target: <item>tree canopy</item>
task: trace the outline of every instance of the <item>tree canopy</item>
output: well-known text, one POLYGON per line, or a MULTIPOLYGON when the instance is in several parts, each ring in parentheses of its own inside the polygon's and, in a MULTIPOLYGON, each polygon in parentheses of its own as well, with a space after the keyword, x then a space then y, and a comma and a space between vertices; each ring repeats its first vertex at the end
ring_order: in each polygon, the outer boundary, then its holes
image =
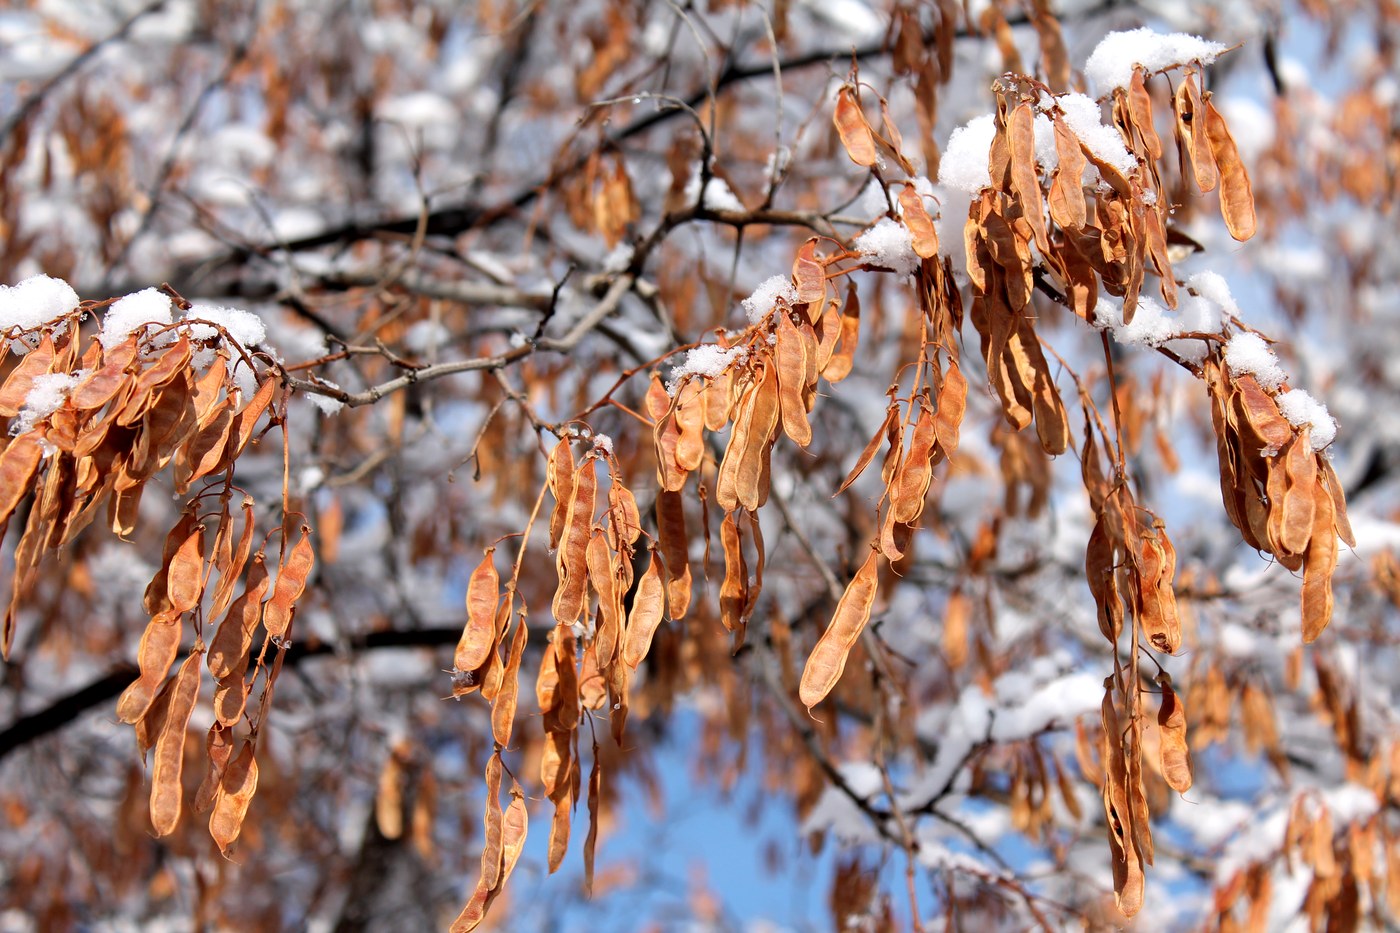
MULTIPOLYGON (((201 929, 660 928, 1002 929, 1107 927, 1343 930, 1400 923, 1400 724, 1396 719, 1400 429, 1395 227, 1400 154, 1393 4, 893 0, 532 3, 34 0, 0 15, 0 414, 0 523, 5 549, 0 795, 5 923, 40 930, 160 923, 201 929), (767 834, 732 832, 722 843, 781 875, 817 866, 830 921, 767 899, 727 908, 739 881, 663 878, 634 835, 694 813, 693 789, 707 787, 767 834)), ((720 829, 693 823, 666 836, 679 850, 720 829)))

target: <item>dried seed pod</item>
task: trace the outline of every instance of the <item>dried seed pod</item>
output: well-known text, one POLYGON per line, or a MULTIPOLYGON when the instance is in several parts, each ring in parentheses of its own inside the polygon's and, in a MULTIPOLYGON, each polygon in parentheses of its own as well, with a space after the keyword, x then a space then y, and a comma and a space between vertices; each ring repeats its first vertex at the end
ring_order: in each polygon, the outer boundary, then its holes
POLYGON ((885 420, 858 457, 856 462, 834 494, 833 498, 846 490, 863 472, 872 460, 882 441, 892 429, 898 426, 899 408, 897 403, 892 403, 887 409, 885 420))
POLYGON ((230 848, 239 836, 258 783, 258 768, 255 758, 255 747, 250 741, 245 743, 239 754, 225 770, 209 821, 209 830, 224 857, 228 857, 230 848))
POLYGON ((484 558, 470 576, 466 596, 467 621, 454 653, 454 668, 459 671, 475 671, 484 664, 496 641, 497 606, 500 600, 499 579, 493 560, 495 546, 488 546, 484 552, 484 558))
POLYGON ((860 303, 853 283, 848 288, 846 299, 840 315, 839 324, 839 334, 835 341, 831 343, 825 363, 821 367, 821 376, 834 385, 848 376, 853 367, 854 355, 858 347, 860 324, 860 303))
POLYGON ((141 674, 119 697, 116 714, 121 721, 133 724, 143 717, 150 706, 168 670, 178 653, 182 628, 179 613, 163 613, 151 619, 143 633, 138 650, 138 663, 141 674))
POLYGON ((113 399, 124 385, 132 379, 126 371, 136 355, 137 339, 134 334, 118 345, 105 351, 101 368, 94 370, 74 387, 69 396, 69 405, 80 411, 95 411, 113 399))
POLYGON ((803 397, 808 385, 806 376, 808 367, 806 342, 788 313, 779 313, 776 331, 775 365, 781 420, 784 432, 801 447, 807 447, 812 441, 812 431, 803 397))
POLYGON ((1044 213, 1044 201, 1036 168, 1035 133, 1035 110, 1029 101, 1017 105, 1007 117, 1006 132, 1011 158, 1010 168, 1011 188, 1019 203, 1036 245, 1043 255, 1050 252, 1049 236, 1044 213))
POLYGON ((546 469, 546 480, 551 493, 556 500, 551 516, 549 528, 549 546, 551 550, 557 549, 563 533, 568 513, 568 507, 572 492, 575 468, 569 438, 567 434, 553 446, 548 458, 546 469))
POLYGON ((807 321, 812 319, 812 307, 819 311, 826 294, 826 281, 825 268, 817 258, 818 237, 811 237, 801 246, 794 261, 793 278, 798 303, 808 305, 807 321))
POLYGON ((641 534, 641 522, 639 510, 633 493, 624 485, 618 477, 614 476, 608 492, 610 531, 610 544, 616 551, 636 544, 641 534))
POLYGON ((1048 200, 1051 218, 1062 228, 1077 230, 1085 226, 1087 219, 1087 209, 1083 191, 1082 175, 1087 162, 1079 146, 1078 140, 1060 114, 1052 116, 1055 146, 1058 157, 1058 165, 1053 174, 1048 200))
POLYGON ((1103 798, 1114 878, 1115 897, 1119 910, 1130 918, 1142 907, 1144 879, 1140 853, 1134 839, 1133 817, 1129 802, 1129 773, 1122 740, 1123 731, 1120 725, 1113 699, 1113 676, 1105 680, 1105 695, 1101 709, 1103 740, 1102 758, 1105 776, 1103 798))
POLYGON ((586 554, 589 577, 598 595, 598 618, 592 646, 595 651, 595 663, 604 669, 611 664, 623 633, 623 621, 622 593, 617 589, 616 555, 608 546, 606 533, 602 530, 595 528, 589 541, 586 554))
POLYGON ((599 810, 601 791, 601 758, 596 740, 593 745, 592 763, 588 782, 587 797, 587 809, 589 817, 589 830, 586 837, 583 855, 585 864, 584 881, 584 889, 591 896, 593 887, 595 851, 599 825, 599 810))
POLYGON ((748 574, 735 512, 729 512, 721 524, 721 539, 725 561, 725 574, 720 592, 720 601, 721 620, 727 631, 734 632, 744 625, 743 609, 747 602, 748 574))
POLYGON ((575 472, 565 525, 556 559, 559 582, 553 602, 553 614, 558 623, 575 623, 582 614, 587 595, 587 569, 586 552, 596 504, 596 486, 597 480, 594 460, 591 456, 584 459, 575 472))
POLYGON ((937 442, 934 412, 924 398, 916 420, 908 453, 887 490, 891 505, 889 516, 894 523, 911 524, 918 520, 923 511, 932 476, 935 449, 937 442))
POLYGON ((214 474, 223 472, 228 469, 247 446, 252 437, 258 421, 271 404, 274 395, 280 383, 276 376, 269 374, 259 386, 253 397, 235 416, 230 426, 228 439, 225 445, 222 459, 209 473, 214 474))
POLYGON ((488 760, 485 772, 486 787, 485 792, 484 832, 481 862, 482 867, 481 884, 489 890, 497 887, 503 863, 503 813, 499 800, 499 795, 503 772, 503 766, 498 753, 492 755, 488 760))
POLYGON ((705 395, 703 382, 691 379, 678 389, 671 415, 675 426, 674 461, 681 473, 697 470, 704 461, 705 445, 703 430, 705 421, 705 395))
POLYGON ((196 813, 207 812, 213 804, 224 773, 232 756, 233 746, 229 728, 216 721, 208 732, 206 740, 206 754, 209 760, 209 769, 196 794, 193 806, 196 813))
POLYGON ((749 427, 735 477, 735 487, 738 504, 751 511, 756 510, 766 501, 768 468, 767 457, 777 430, 780 404, 776 366, 771 363, 764 366, 762 378, 750 392, 753 396, 749 427))
POLYGON ((936 228, 923 202, 923 198, 912 183, 907 183, 901 188, 898 200, 903 210, 903 222, 911 233, 913 249, 918 256, 925 259, 934 258, 938 253, 939 243, 936 228))
POLYGON ((42 439, 38 432, 30 431, 11 440, 0 455, 0 527, 7 523, 18 505, 30 488, 42 458, 43 448, 42 439))
POLYGON ((869 620, 878 587, 878 554, 873 549, 865 562, 848 585, 837 605, 832 621, 817 643, 804 668, 799 689, 799 699, 809 710, 824 699, 840 678, 850 651, 869 620))
POLYGON ((556 656, 556 670, 557 684, 553 708, 543 717, 546 730, 570 733, 575 729, 579 721, 580 711, 576 642, 571 626, 556 626, 553 638, 553 652, 556 656))
POLYGON ((1187 722, 1184 707, 1179 697, 1172 688, 1170 675, 1162 673, 1157 680, 1163 694, 1158 715, 1158 724, 1160 731, 1160 754, 1162 774, 1171 788, 1183 794, 1190 789, 1193 781, 1191 760, 1187 740, 1187 722))
MULTIPOLYGON (((517 623, 507 658, 501 686, 493 702, 492 711, 492 730, 496 742, 502 749, 509 746, 518 701, 519 685, 519 671, 528 638, 528 630, 523 611, 517 623)), ((552 652, 545 653, 552 656, 552 652)))
POLYGON ((878 159, 873 131, 860 107, 850 86, 845 84, 839 91, 834 114, 834 122, 843 145, 852 161, 859 165, 867 167, 875 165, 878 159))
POLYGON ((207 658, 207 663, 212 675, 219 680, 226 678, 237 668, 240 659, 246 659, 251 644, 253 633, 262 617, 262 601, 271 582, 264 554, 261 550, 255 554, 247 575, 244 591, 231 605, 211 642, 207 658))
POLYGON ((0 388, 0 417, 11 418, 15 417, 23 406, 36 378, 50 372, 54 361, 55 351, 52 336, 45 334, 37 347, 29 352, 9 374, 0 388))
POLYGON ((1234 239, 1241 241, 1251 238, 1256 228, 1254 201, 1249 177, 1227 125, 1207 94, 1204 98, 1205 128, 1214 162, 1219 171, 1221 211, 1228 230, 1234 239))
POLYGON ((1152 162, 1161 159, 1163 150, 1160 139, 1155 128, 1152 112, 1151 98, 1146 89, 1146 73, 1138 66, 1134 71, 1129 87, 1123 96, 1131 125, 1143 142, 1144 153, 1152 162))
POLYGON ((1219 177, 1210 146, 1196 73, 1188 70, 1183 76, 1174 94, 1174 105, 1178 138, 1186 148, 1197 185, 1201 193, 1208 193, 1216 187, 1219 177))
POLYGON ((293 548, 285 563, 280 567, 272 595, 264 609, 263 622, 270 638, 282 638, 290 624, 292 609, 304 591, 314 564, 314 551, 309 538, 310 528, 303 525, 300 539, 293 548))
POLYGON ((244 525, 237 545, 231 548, 226 560, 221 554, 216 554, 216 566, 220 574, 219 581, 211 601, 209 612, 209 618, 219 618, 224 614, 230 605, 237 582, 247 564, 251 549, 255 527, 254 522, 254 500, 246 495, 242 504, 244 515, 244 525))
POLYGON ((184 748, 189 720, 198 697, 200 682, 200 652, 192 652, 181 667, 176 677, 164 723, 156 741, 152 772, 152 787, 150 801, 150 814, 156 837, 168 835, 176 829, 182 809, 184 748))
POLYGON ((1344 491, 1330 461, 1324 456, 1317 456, 1318 478, 1328 493, 1332 501, 1337 535, 1350 547, 1356 547, 1356 541, 1348 518, 1344 491))
POLYGON ((757 391, 757 384, 751 384, 736 403, 733 429, 718 471, 715 494, 717 504, 726 512, 739 508, 739 491, 738 479, 740 465, 747 453, 749 445, 748 441, 757 391))
POLYGON ((1305 644, 1316 640, 1329 623, 1333 606, 1332 577, 1336 567, 1338 554, 1332 498, 1319 482, 1314 484, 1313 491, 1313 526, 1303 565, 1304 575, 1301 595, 1303 638, 1305 644))
POLYGON ((225 397, 216 407, 209 422, 201 427, 187 443, 184 453, 184 468, 177 482, 177 492, 183 493, 194 483, 214 472, 215 467, 223 463, 225 450, 235 418, 235 398, 231 395, 225 397))
POLYGON ((201 523, 195 525, 186 539, 176 551, 168 566, 166 583, 168 604, 173 612, 182 613, 190 611, 198 605, 202 596, 204 575, 204 544, 205 526, 201 523))
POLYGON ((661 565, 657 555, 653 550, 647 567, 638 585, 629 617, 621 653, 623 662, 631 668, 636 668, 648 653, 656 629, 662 620, 665 600, 661 582, 661 565))
POLYGON ((732 369, 727 369, 721 373, 704 379, 704 395, 705 427, 711 431, 721 431, 728 422, 732 408, 730 396, 733 379, 732 369))
POLYGON ((680 493, 663 491, 658 492, 655 505, 658 533, 659 552, 663 560, 666 579, 666 609, 671 619, 682 620, 687 613, 692 593, 692 580, 688 552, 689 539, 687 534, 683 500, 680 493))
POLYGON ((1312 449, 1310 437, 1310 428, 1305 426, 1299 435, 1292 440, 1282 454, 1282 470, 1286 477, 1286 488, 1277 507, 1280 514, 1279 542, 1284 550, 1293 554, 1302 554, 1307 548, 1314 526, 1314 506, 1318 484, 1317 458, 1312 449))

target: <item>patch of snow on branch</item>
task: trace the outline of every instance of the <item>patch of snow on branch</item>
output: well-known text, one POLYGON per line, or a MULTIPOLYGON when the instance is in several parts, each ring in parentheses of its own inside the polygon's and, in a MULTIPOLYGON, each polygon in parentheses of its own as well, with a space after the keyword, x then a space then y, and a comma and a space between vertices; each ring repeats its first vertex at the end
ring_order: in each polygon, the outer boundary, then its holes
MULTIPOLYGON (((344 407, 344 403, 337 399, 314 392, 304 392, 305 397, 325 416, 330 416, 339 413, 344 407)), ((327 379, 319 379, 320 384, 332 389, 342 388, 337 384, 327 379)))
POLYGON ((1131 84, 1134 66, 1142 66, 1149 74, 1175 66, 1198 61, 1203 64, 1211 64, 1227 49, 1226 45, 1184 33, 1161 34, 1147 27, 1111 33, 1100 42, 1086 62, 1084 70, 1085 75, 1101 93, 1108 94, 1113 88, 1126 88, 1131 84))
POLYGON ((110 349, 126 340, 128 336, 151 325, 164 326, 172 324, 172 307, 170 297, 156 288, 148 288, 119 299, 110 306, 104 317, 102 330, 99 338, 104 349, 110 349))
POLYGON ((70 392, 87 374, 83 369, 73 373, 50 373, 36 376, 16 420, 11 427, 11 434, 18 435, 32 430, 38 422, 59 409, 67 399, 70 392))
POLYGON ((684 194, 687 203, 700 205, 704 210, 720 211, 745 212, 746 208, 723 179, 712 176, 705 187, 703 202, 701 200, 701 173, 698 166, 687 182, 684 194))
POLYGON ((261 318, 253 313, 239 309, 195 304, 184 314, 181 323, 189 325, 186 329, 192 340, 211 340, 223 336, 215 326, 222 327, 224 332, 246 350, 263 344, 266 338, 266 328, 261 318))
POLYGON ((954 130, 940 159, 938 180, 940 184, 975 195, 991 184, 989 170, 989 151, 996 132, 994 115, 986 114, 974 119, 954 130))
POLYGON ((1186 284, 1200 296, 1212 302, 1233 317, 1239 318, 1241 313, 1226 281, 1219 273, 1207 270, 1195 274, 1186 279, 1186 284))
POLYGON ((1233 376, 1252 375, 1264 389, 1272 391, 1278 389, 1287 378, 1274 353, 1262 338, 1252 333, 1240 333, 1232 337, 1226 345, 1223 358, 1233 376))
POLYGON ((1205 359, 1208 348, 1203 341, 1196 339, 1176 339, 1187 333, 1217 333, 1224 323, 1220 307, 1212 301, 1188 294, 1180 294, 1177 309, 1174 313, 1155 299, 1146 295, 1140 296, 1132 322, 1125 325, 1123 321, 1121 300, 1102 294, 1095 308, 1095 325, 1101 329, 1108 329, 1116 341, 1124 346, 1156 348, 1166 346, 1184 359, 1197 363, 1205 359))
POLYGON ((882 218, 879 222, 859 236, 855 242, 855 249, 874 263, 892 269, 897 275, 904 276, 912 274, 922 261, 913 248, 911 231, 902 224, 889 218, 882 218))
POLYGON ((775 275, 761 283, 748 298, 742 301, 748 320, 752 324, 758 324, 771 312, 779 299, 785 300, 789 305, 797 302, 797 292, 788 276, 775 275))
POLYGON ((745 357, 748 353, 744 347, 723 348, 716 344, 706 344, 690 350, 679 365, 673 370, 667 385, 668 394, 673 396, 683 382, 692 375, 712 378, 724 372, 729 366, 745 357))
POLYGON ((1127 149, 1118 130, 1103 123, 1100 105, 1094 100, 1082 94, 1072 93, 1055 98, 1055 103, 1063 114, 1067 126, 1098 159, 1111 165, 1125 176, 1137 166, 1137 161, 1127 149))
POLYGON ((63 280, 40 274, 29 277, 14 286, 0 286, 0 331, 29 330, 52 321, 67 314, 76 308, 79 302, 76 292, 63 280))
POLYGON ((1330 414, 1326 406, 1301 389, 1292 389, 1277 396, 1276 401, 1283 416, 1294 426, 1300 428, 1306 426, 1310 428, 1310 446, 1315 451, 1324 449, 1334 440, 1337 432, 1337 424, 1330 414))

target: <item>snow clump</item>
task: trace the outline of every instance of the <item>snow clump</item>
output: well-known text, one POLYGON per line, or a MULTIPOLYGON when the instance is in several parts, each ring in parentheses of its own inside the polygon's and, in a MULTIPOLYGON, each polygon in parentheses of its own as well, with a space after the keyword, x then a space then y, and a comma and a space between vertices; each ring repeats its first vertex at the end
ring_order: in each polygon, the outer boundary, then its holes
POLYGON ((193 340, 211 340, 222 336, 216 325, 245 350, 263 344, 266 338, 266 327, 261 318, 253 313, 239 309, 195 304, 184 314, 181 323, 187 324, 186 331, 193 340))
POLYGON ((1108 94, 1113 88, 1126 88, 1131 84, 1134 67, 1140 66, 1150 73, 1193 62, 1212 64, 1227 49, 1226 45, 1184 33, 1161 34, 1145 27, 1127 31, 1112 32, 1103 39, 1086 61, 1084 73, 1100 93, 1108 94))
POLYGON ((718 376, 733 364, 747 356, 747 350, 743 347, 723 348, 716 344, 706 344, 690 350, 679 365, 672 372, 667 385, 668 394, 673 396, 685 380, 693 375, 711 378, 718 376))
POLYGON ((103 326, 99 339, 104 349, 110 349, 122 343, 132 334, 145 329, 150 325, 165 326, 172 324, 172 305, 168 295, 155 288, 148 288, 119 299, 111 305, 103 319, 103 326))
POLYGON ((940 184, 975 195, 991 184, 988 163, 989 150, 995 135, 995 119, 993 115, 987 114, 975 118, 964 125, 954 130, 940 159, 938 180, 940 184))
POLYGON ((50 373, 36 376, 15 421, 11 426, 10 433, 17 436, 33 429, 37 423, 59 409, 67 399, 70 392, 87 374, 84 369, 73 373, 50 373))
POLYGON ((1310 446, 1315 451, 1324 449, 1334 440, 1337 432, 1337 424, 1330 414, 1326 406, 1301 389, 1292 389, 1277 396, 1275 400, 1283 416, 1294 426, 1299 428, 1310 427, 1310 446))
POLYGON ((1264 389, 1271 391, 1277 390, 1287 378, 1274 353, 1260 336, 1252 333, 1240 333, 1232 337, 1225 347, 1224 358, 1231 374, 1236 377, 1252 375, 1264 389))
POLYGON ((882 218, 879 222, 858 237, 854 243, 856 250, 876 264, 891 269, 899 276, 911 275, 919 265, 920 258, 913 248, 911 231, 902 224, 889 218, 882 218))
POLYGON ((775 275, 761 283, 748 298, 742 301, 748 320, 752 324, 758 324, 770 313, 780 298, 790 304, 797 302, 797 292, 788 276, 775 275))
POLYGON ((29 277, 12 287, 0 285, 0 331, 30 330, 53 321, 73 311, 79 302, 76 292, 63 280, 40 274, 29 277))

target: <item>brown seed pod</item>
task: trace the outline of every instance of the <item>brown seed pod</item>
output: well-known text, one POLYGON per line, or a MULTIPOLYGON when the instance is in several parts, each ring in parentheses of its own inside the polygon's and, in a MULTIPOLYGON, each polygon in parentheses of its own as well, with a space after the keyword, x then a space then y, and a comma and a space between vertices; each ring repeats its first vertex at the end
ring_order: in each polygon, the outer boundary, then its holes
POLYGON ((229 849, 239 836, 258 783, 258 768, 255 758, 255 746, 250 742, 245 742, 239 754, 225 770, 209 821, 209 830, 224 857, 229 857, 229 849))
POLYGON ((496 641, 497 606, 500 600, 499 579, 493 560, 495 546, 487 546, 483 559, 469 578, 466 597, 467 621, 454 653, 454 667, 459 671, 475 671, 485 662, 496 641))
POLYGON ((799 689, 799 699, 809 710, 823 700, 839 680, 850 651, 869 620, 878 587, 878 554, 874 549, 848 585, 837 606, 832 620, 810 655, 804 668, 799 689))

